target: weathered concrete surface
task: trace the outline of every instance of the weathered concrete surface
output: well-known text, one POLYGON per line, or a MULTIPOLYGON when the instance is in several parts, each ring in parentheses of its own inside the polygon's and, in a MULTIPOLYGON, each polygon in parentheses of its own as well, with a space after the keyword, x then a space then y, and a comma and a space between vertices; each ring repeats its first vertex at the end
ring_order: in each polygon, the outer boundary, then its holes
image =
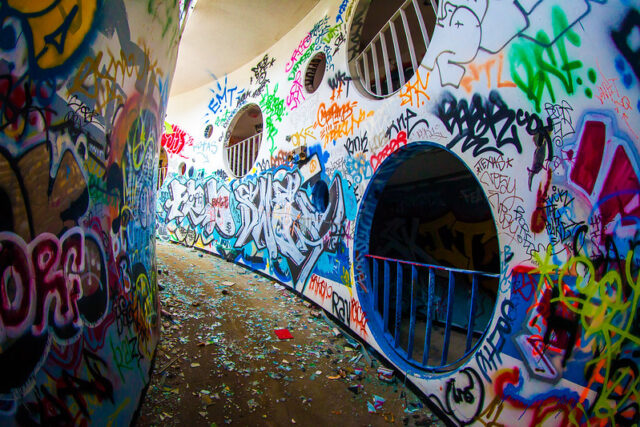
POLYGON ((443 424, 422 405, 421 400, 396 377, 392 385, 379 380, 376 371, 380 364, 372 353, 374 367, 368 366, 360 350, 351 348, 344 336, 335 336, 333 329, 315 307, 271 281, 224 260, 182 246, 157 242, 160 293, 163 309, 162 336, 149 390, 141 408, 140 425, 175 424, 206 425, 230 423, 234 425, 340 425, 349 426, 398 424, 419 425, 443 424), (375 413, 368 413, 367 402, 374 403, 374 394, 387 400, 375 413), (280 341, 273 331, 279 328, 288 328, 293 336, 292 340, 280 341), (350 377, 356 368, 364 370, 361 379, 350 377), (340 368, 344 369, 345 378, 329 379, 340 375, 340 368), (349 390, 349 386, 358 386, 358 393, 349 390), (361 359, 357 364, 349 361, 355 357, 361 359))

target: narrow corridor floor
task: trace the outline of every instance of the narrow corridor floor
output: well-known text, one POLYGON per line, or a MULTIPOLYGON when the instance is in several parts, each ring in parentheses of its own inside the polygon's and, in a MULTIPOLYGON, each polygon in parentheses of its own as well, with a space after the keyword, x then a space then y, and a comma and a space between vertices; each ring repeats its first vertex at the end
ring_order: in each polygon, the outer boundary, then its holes
POLYGON ((178 245, 158 241, 157 249, 162 320, 162 333, 150 386, 141 407, 137 425, 204 425, 275 426, 292 425, 313 426, 444 425, 400 379, 393 374, 392 383, 378 377, 377 369, 384 366, 373 353, 364 349, 352 337, 343 335, 319 308, 272 281, 223 259, 178 245), (281 341, 275 333, 276 329, 287 329, 293 338, 281 341))

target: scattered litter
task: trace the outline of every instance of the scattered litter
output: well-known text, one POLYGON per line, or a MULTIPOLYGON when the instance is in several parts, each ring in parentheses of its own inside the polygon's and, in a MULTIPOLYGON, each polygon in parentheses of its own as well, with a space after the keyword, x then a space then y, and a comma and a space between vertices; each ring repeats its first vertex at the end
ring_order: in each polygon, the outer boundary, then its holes
POLYGON ((281 329, 275 329, 274 331, 278 339, 282 340, 293 339, 293 337, 289 330, 285 328, 281 329))
POLYGON ((379 380, 391 383, 395 381, 394 374, 393 370, 388 369, 383 367, 379 367, 377 370, 377 375, 379 380))
POLYGON ((249 399, 247 402, 248 407, 252 410, 253 410, 259 406, 257 402, 253 399, 249 399))
POLYGON ((383 404, 387 401, 383 398, 377 395, 374 395, 374 400, 373 405, 377 410, 381 409, 383 404))
POLYGON ((363 385, 361 384, 353 384, 355 385, 350 385, 347 389, 355 394, 358 394, 363 387, 363 385))
POLYGON ((228 397, 233 396, 233 392, 230 389, 228 385, 224 384, 223 385, 222 394, 223 394, 228 397))
POLYGON ((409 402, 409 404, 405 406, 404 412, 407 413, 414 413, 418 411, 424 407, 424 405, 420 402, 409 402))
MULTIPOLYGON (((158 360, 142 410, 150 424, 170 424, 186 418, 181 409, 193 403, 204 424, 212 426, 238 423, 230 415, 237 410, 245 412, 249 424, 268 419, 271 424, 298 424, 294 419, 281 419, 283 413, 269 406, 275 401, 287 406, 298 399, 306 409, 311 407, 312 399, 301 394, 310 380, 339 400, 345 399, 344 388, 354 402, 366 401, 366 411, 376 414, 379 421, 372 424, 393 423, 396 415, 406 425, 430 425, 438 423, 437 419, 422 416, 428 409, 394 377, 395 371, 382 367, 352 331, 321 308, 283 286, 236 265, 211 257, 213 267, 209 270, 202 269, 195 260, 196 250, 184 252, 177 245, 171 256, 184 260, 170 265, 163 262, 161 254, 158 259, 158 285, 163 291, 159 293, 161 305, 161 340, 158 349, 158 360), (243 402, 224 381, 232 381, 233 390, 242 390, 243 402), (189 367, 202 369, 181 369, 184 360, 189 367), (275 390, 279 390, 277 399, 270 397, 275 390)), ((344 416, 344 410, 332 410, 331 414, 344 416)), ((364 406, 357 406, 356 412, 364 413, 364 406)), ((236 258, 228 251, 231 262, 236 258)))

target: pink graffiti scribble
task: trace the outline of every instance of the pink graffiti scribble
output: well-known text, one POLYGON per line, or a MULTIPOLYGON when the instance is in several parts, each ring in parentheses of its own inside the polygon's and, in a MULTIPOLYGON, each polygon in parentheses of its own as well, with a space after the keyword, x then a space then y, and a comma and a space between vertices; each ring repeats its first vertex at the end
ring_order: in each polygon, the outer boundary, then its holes
POLYGON ((290 92, 286 99, 287 105, 290 110, 295 110, 301 102, 305 100, 304 94, 302 89, 301 78, 301 71, 298 71, 293 82, 290 92))
POLYGON ((311 34, 307 34, 305 38, 301 40, 299 46, 293 51, 290 62, 287 63, 285 67, 285 71, 288 72, 290 71, 300 55, 302 55, 309 46, 310 46, 312 38, 311 39, 311 34))

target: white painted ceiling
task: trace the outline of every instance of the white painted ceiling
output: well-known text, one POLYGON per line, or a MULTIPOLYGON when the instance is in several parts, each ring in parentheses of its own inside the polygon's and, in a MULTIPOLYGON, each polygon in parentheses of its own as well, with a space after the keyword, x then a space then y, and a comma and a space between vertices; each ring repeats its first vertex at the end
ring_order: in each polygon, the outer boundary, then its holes
POLYGON ((319 0, 198 0, 186 24, 180 44, 178 57, 170 97, 201 87, 235 70, 266 50, 282 37, 316 6, 319 0))

